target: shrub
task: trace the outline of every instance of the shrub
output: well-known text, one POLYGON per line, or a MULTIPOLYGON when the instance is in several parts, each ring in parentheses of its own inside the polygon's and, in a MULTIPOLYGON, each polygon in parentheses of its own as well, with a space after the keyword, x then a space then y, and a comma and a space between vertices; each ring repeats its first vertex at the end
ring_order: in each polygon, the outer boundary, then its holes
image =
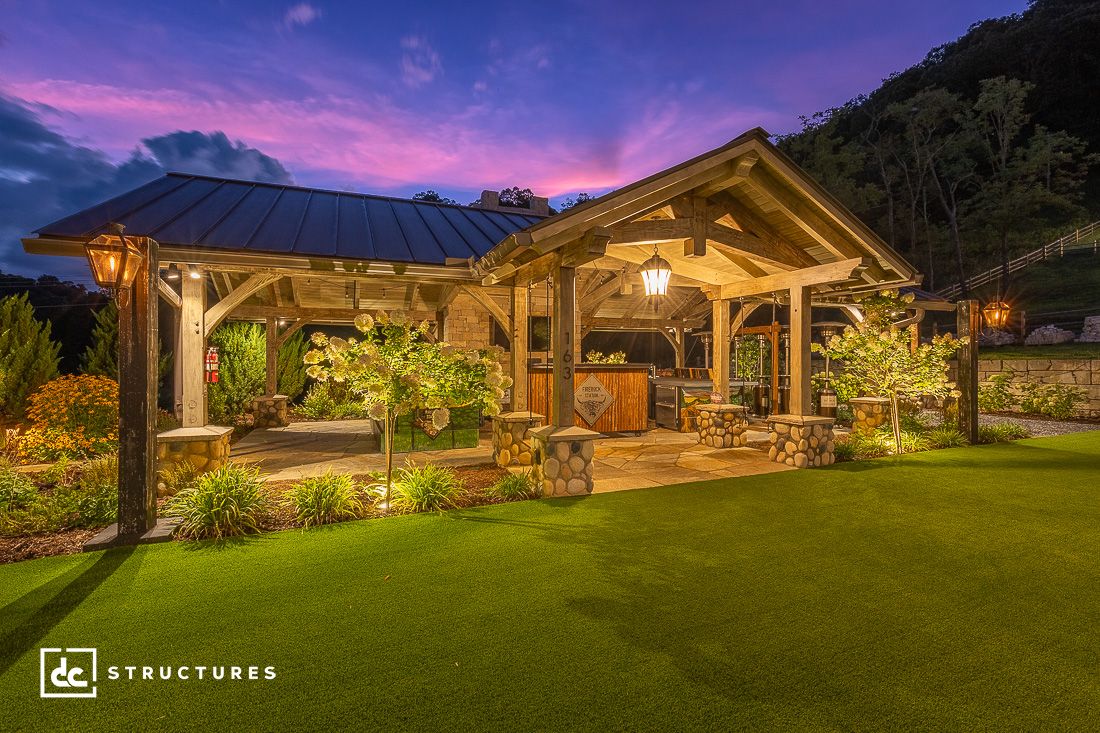
POLYGON ((110 454, 85 462, 80 469, 80 484, 85 487, 99 487, 108 486, 117 490, 119 471, 119 467, 117 454, 110 454))
POLYGON ((850 439, 845 440, 836 440, 834 446, 834 459, 838 462, 857 460, 856 444, 850 439))
POLYGON ((1009 389, 1009 385, 1014 375, 1012 369, 992 376, 986 384, 979 385, 978 394, 978 407, 983 412, 998 412, 1010 410, 1017 400, 1009 389))
POLYGON ((538 495, 532 475, 527 471, 522 473, 512 473, 502 478, 489 488, 488 493, 492 496, 509 501, 514 500, 534 498, 538 495))
POLYGON ((848 449, 855 460, 883 457, 891 454, 893 437, 887 438, 884 433, 876 431, 871 433, 855 432, 850 434, 847 443, 848 449))
POLYGON ((968 441, 965 435, 956 428, 949 425, 941 425, 928 430, 924 437, 926 438, 930 448, 935 449, 957 447, 968 445, 968 441))
POLYGON ((1086 394, 1084 390, 1073 385, 1053 383, 1049 384, 1026 383, 1021 385, 1022 393, 1019 403, 1022 411, 1028 413, 1044 415, 1057 419, 1065 419, 1075 415, 1079 406, 1086 403, 1086 394))
MULTIPOLYGON (((208 409, 212 420, 219 422, 229 421, 243 414, 254 397, 264 393, 266 378, 266 329, 258 324, 235 322, 221 325, 210 335, 210 344, 218 348, 219 360, 219 382, 208 385, 208 409)), ((278 353, 278 391, 294 401, 301 393, 305 382, 305 368, 303 360, 307 345, 302 334, 299 330, 283 344, 278 353)))
POLYGON ((159 472, 159 481, 164 484, 164 491, 166 495, 173 496, 190 487, 198 480, 202 473, 190 461, 180 461, 171 463, 159 472))
POLYGON ((55 460, 65 457, 85 458, 117 450, 118 410, 118 384, 107 377, 84 375, 68 375, 49 381, 31 396, 27 414, 32 426, 20 437, 21 456, 29 460, 55 460))
POLYGON ((34 391, 57 375, 58 371, 60 344, 51 340, 51 325, 36 320, 26 293, 20 295, 0 298, 0 412, 12 416, 21 416, 25 410, 28 398, 34 391))
POLYGON ((0 466, 0 513, 9 512, 16 509, 24 508, 32 503, 38 495, 35 485, 26 475, 16 471, 9 465, 0 466))
POLYGON ((1031 432, 1022 426, 1015 423, 998 423, 989 425, 980 425, 978 432, 979 438, 978 443, 985 444, 1008 442, 1031 437, 1031 432))
MULTIPOLYGON (((84 374, 105 376, 118 381, 118 310, 116 301, 111 300, 95 314, 95 325, 92 331, 92 338, 81 358, 81 369, 84 374)), ((172 353, 161 353, 158 363, 158 379, 163 380, 170 370, 172 362, 172 353)))
POLYGON ((258 468, 241 466, 236 464, 227 464, 200 477, 193 485, 185 489, 165 504, 165 515, 182 519, 176 534, 185 538, 195 539, 231 537, 259 531, 259 523, 269 504, 258 468))
POLYGON ((393 486, 391 505, 396 509, 413 512, 445 509, 453 507, 463 490, 462 484, 451 469, 434 465, 430 463, 420 467, 410 466, 399 470, 393 486))
POLYGON ((118 520, 118 491, 117 482, 107 483, 86 483, 82 482, 76 494, 76 509, 78 516, 75 525, 86 527, 94 527, 105 526, 118 520))
POLYGON ((319 420, 363 419, 368 416, 366 407, 361 398, 354 397, 343 384, 325 381, 313 384, 310 388, 298 409, 306 417, 319 420))
POLYGON ((931 446, 930 442, 923 432, 923 427, 919 430, 903 429, 900 434, 900 444, 896 443, 893 431, 888 425, 882 425, 876 432, 876 438, 886 447, 888 454, 895 454, 917 452, 928 450, 931 446))
POLYGON ((291 489, 288 496, 290 506, 294 509, 297 521, 306 527, 337 522, 361 516, 364 508, 359 496, 359 491, 350 475, 337 475, 330 471, 321 476, 306 478, 291 489))

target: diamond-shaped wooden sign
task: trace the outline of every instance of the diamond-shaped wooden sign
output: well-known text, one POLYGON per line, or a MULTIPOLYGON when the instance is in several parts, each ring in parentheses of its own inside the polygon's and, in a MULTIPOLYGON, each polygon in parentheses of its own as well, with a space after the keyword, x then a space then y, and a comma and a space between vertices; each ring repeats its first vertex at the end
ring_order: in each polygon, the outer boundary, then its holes
POLYGON ((595 424, 599 419, 610 407, 614 401, 614 397, 599 380, 595 375, 590 375, 575 392, 575 409, 590 426, 595 424))

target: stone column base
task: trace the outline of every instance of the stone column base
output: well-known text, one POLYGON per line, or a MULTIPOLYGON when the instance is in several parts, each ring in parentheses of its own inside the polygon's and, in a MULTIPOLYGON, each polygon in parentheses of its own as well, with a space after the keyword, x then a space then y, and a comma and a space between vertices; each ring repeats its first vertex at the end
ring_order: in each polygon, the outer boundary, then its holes
MULTIPOLYGON (((227 461, 230 453, 229 443, 233 428, 210 425, 204 427, 190 428, 179 428, 157 434, 157 475, 175 464, 188 463, 198 472, 203 473, 219 468, 227 461)), ((164 484, 158 481, 158 496, 164 496, 164 484)))
POLYGON ((697 406, 699 414, 698 425, 699 441, 705 445, 717 448, 734 448, 746 445, 748 437, 744 434, 748 427, 747 407, 733 404, 702 404, 697 406))
POLYGON ((284 427, 288 425, 287 408, 288 397, 284 395, 263 395, 253 399, 251 406, 254 428, 284 427))
POLYGON ((887 421, 890 416, 890 402, 887 398, 869 397, 859 397, 848 400, 853 412, 853 431, 868 433, 872 432, 887 421))
POLYGON ((592 464, 594 453, 594 439, 602 434, 584 428, 546 426, 529 431, 534 445, 534 476, 543 496, 577 496, 591 494, 593 487, 592 464))
POLYGON ((493 459, 501 468, 514 465, 527 466, 533 465, 534 446, 529 434, 531 429, 542 425, 545 416, 528 411, 505 412, 492 417, 493 433, 493 459))
POLYGON ((768 455, 771 460, 799 468, 804 468, 831 465, 834 461, 834 452, 833 419, 825 417, 786 415, 776 415, 768 417, 770 446, 768 455))

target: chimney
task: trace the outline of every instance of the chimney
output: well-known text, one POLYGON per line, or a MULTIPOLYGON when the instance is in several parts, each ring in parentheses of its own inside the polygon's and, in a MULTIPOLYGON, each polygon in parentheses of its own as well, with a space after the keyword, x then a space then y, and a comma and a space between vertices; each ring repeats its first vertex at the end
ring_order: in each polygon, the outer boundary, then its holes
POLYGON ((526 214, 540 216, 549 216, 549 202, 548 197, 532 196, 527 208, 507 206, 500 204, 500 191, 483 190, 479 198, 477 208, 504 212, 526 214))

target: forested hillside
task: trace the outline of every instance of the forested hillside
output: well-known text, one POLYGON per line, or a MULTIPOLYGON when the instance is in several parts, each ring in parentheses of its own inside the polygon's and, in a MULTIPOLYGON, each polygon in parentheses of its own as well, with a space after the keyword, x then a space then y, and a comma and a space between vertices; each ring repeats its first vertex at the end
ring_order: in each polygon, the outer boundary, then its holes
POLYGON ((1077 223, 1100 217, 1100 1, 1034 0, 1023 14, 979 22, 958 40, 933 49, 921 63, 888 79, 873 93, 805 119, 803 131, 780 138, 779 145, 870 224, 881 236, 926 273, 925 287, 936 290, 1038 246, 1077 223))

